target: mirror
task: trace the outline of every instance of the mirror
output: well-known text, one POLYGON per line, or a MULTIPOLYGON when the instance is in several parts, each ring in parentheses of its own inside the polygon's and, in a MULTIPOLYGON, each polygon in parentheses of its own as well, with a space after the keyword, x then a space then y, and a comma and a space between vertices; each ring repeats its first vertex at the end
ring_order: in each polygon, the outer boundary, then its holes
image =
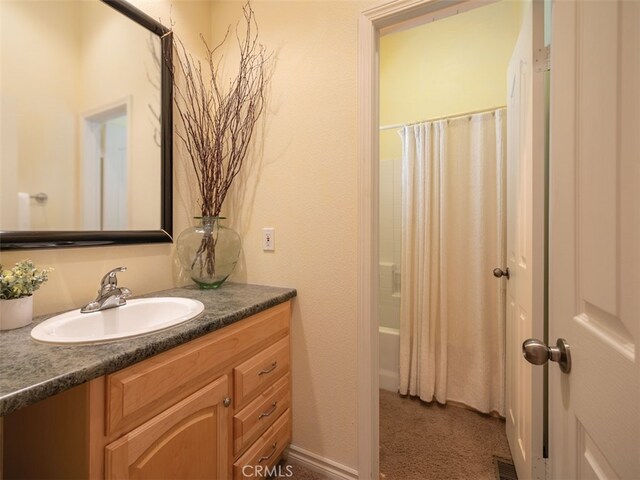
POLYGON ((171 31, 123 0, 1 0, 0 5, 0 42, 2 65, 0 76, 1 141, 0 148, 0 250, 162 242, 172 242, 172 126, 171 31))

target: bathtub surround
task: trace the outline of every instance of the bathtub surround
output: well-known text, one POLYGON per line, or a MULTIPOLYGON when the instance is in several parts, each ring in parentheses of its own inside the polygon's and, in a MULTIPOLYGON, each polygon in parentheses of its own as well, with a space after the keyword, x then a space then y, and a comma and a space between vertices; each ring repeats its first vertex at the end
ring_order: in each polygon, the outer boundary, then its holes
POLYGON ((403 209, 400 324, 400 393, 443 404, 450 400, 465 404, 484 413, 496 412, 504 416, 505 293, 502 282, 496 281, 491 274, 493 266, 506 264, 505 209, 505 162, 506 148, 504 108, 495 111, 404 127, 401 132, 403 143, 403 209))
POLYGON ((398 392, 399 382, 399 344, 401 274, 400 270, 402 219, 402 181, 401 158, 381 158, 379 181, 379 257, 378 310, 379 332, 379 384, 380 388, 394 392, 398 392))
POLYGON ((397 393, 400 385, 399 375, 400 363, 399 365, 400 351, 400 332, 399 328, 390 328, 381 326, 379 329, 379 387, 390 392, 397 393))

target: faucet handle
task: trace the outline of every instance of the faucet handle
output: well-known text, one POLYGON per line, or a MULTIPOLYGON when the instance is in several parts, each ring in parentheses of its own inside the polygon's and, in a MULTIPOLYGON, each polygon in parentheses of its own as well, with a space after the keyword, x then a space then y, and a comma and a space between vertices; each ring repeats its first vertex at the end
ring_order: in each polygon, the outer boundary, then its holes
POLYGON ((106 274, 103 277, 100 284, 100 292, 108 291, 113 289, 117 287, 117 276, 116 276, 118 272, 124 272, 128 269, 123 266, 122 267, 118 267, 110 271, 106 274))

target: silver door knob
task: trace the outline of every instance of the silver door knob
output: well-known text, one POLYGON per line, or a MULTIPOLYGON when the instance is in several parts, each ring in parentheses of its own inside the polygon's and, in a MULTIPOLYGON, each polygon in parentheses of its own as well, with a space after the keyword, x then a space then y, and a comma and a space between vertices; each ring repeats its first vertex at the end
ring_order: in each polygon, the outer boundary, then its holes
POLYGON ((504 270, 503 270, 500 268, 495 268, 493 271, 493 275, 498 278, 500 278, 503 276, 505 276, 508 280, 510 277, 509 269, 508 267, 504 270))
POLYGON ((562 372, 568 374, 571 369, 571 358, 569 346, 565 339, 558 339, 555 347, 549 347, 539 340, 535 339, 528 339, 523 342, 522 347, 523 357, 529 362, 535 365, 542 365, 546 363, 550 360, 558 363, 562 372))

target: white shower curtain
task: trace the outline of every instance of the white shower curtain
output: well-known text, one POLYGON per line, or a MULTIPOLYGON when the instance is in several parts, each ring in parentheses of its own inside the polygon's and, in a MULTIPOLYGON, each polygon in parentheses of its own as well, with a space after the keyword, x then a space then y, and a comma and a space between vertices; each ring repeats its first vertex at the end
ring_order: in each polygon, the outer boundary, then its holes
POLYGON ((497 111, 404 127, 400 133, 403 141, 402 177, 403 181, 400 334, 400 394, 418 396, 424 401, 459 402, 485 413, 495 412, 504 416, 505 281, 492 277, 492 268, 504 266, 506 261, 505 228, 505 109, 497 111))

